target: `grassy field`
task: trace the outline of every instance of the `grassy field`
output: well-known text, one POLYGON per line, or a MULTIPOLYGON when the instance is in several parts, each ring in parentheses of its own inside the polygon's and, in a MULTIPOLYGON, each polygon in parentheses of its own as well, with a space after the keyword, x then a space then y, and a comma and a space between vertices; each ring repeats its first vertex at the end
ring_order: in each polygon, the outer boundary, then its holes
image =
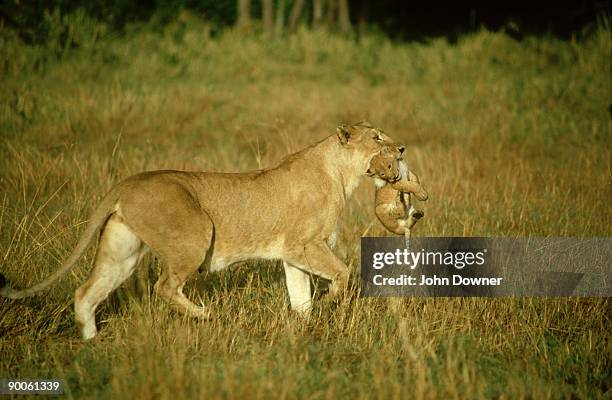
MULTIPOLYGON (((334 132, 336 122, 370 121, 407 146, 407 159, 431 194, 416 236, 611 236, 612 227, 610 75, 611 30, 606 20, 586 38, 566 42, 544 37, 516 41, 502 33, 483 31, 461 37, 455 45, 441 38, 424 43, 397 44, 370 34, 356 41, 303 30, 283 40, 261 38, 258 34, 230 31, 212 38, 206 25, 186 15, 160 31, 136 26, 119 38, 76 16, 64 23, 83 27, 65 41, 38 46, 22 44, 8 29, 0 28, 0 269, 18 287, 30 286, 57 269, 75 244, 90 211, 114 182, 139 171, 166 168, 197 170, 241 171, 273 165, 281 158, 334 132)), ((333 302, 318 293, 312 320, 304 322, 290 312, 281 264, 274 262, 248 262, 226 272, 195 277, 189 284, 190 297, 211 305, 215 317, 207 323, 179 317, 149 294, 161 261, 149 256, 132 279, 98 308, 100 335, 90 342, 81 342, 73 320, 72 291, 87 278, 94 257, 92 247, 76 268, 45 295, 21 301, 0 300, 0 377, 62 378, 69 398, 265 398, 513 398, 608 398, 611 394, 611 307, 608 299, 547 298, 465 299, 361 299, 355 286, 346 297, 333 302)), ((386 236, 373 211, 374 185, 364 181, 343 214, 337 252, 358 276, 360 236, 386 236)))

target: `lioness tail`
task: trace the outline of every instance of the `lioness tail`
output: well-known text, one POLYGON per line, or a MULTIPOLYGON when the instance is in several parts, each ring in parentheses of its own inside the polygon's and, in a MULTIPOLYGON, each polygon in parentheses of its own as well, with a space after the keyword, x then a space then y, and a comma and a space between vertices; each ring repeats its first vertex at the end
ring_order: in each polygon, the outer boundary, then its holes
POLYGON ((16 290, 7 285, 6 278, 0 272, 0 296, 15 299, 19 299, 31 296, 47 288, 56 280, 70 271, 76 262, 87 248, 92 239, 100 227, 105 223, 108 218, 114 211, 113 209, 116 202, 117 198, 109 193, 94 212, 74 250, 68 258, 59 269, 39 283, 29 288, 21 290, 16 290))

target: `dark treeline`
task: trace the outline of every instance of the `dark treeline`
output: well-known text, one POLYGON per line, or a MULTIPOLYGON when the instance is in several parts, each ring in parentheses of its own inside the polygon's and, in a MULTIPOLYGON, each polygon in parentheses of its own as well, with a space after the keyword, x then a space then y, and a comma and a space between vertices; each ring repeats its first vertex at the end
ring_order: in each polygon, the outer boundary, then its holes
POLYGON ((452 39, 458 35, 484 27, 494 30, 504 29, 519 37, 525 34, 551 34, 564 38, 589 30, 601 15, 610 15, 610 0, 584 0, 565 3, 557 1, 455 1, 417 2, 401 0, 153 0, 62 0, 51 2, 40 0, 27 1, 7 0, 0 4, 0 21, 4 26, 15 29, 26 42, 42 42, 48 34, 44 16, 56 11, 63 15, 80 10, 92 18, 105 23, 118 32, 122 32, 132 22, 147 22, 161 26, 175 18, 182 10, 186 10, 209 22, 215 33, 231 25, 257 25, 275 35, 285 34, 295 29, 301 24, 348 33, 369 30, 379 31, 397 40, 418 39, 443 35, 452 39))

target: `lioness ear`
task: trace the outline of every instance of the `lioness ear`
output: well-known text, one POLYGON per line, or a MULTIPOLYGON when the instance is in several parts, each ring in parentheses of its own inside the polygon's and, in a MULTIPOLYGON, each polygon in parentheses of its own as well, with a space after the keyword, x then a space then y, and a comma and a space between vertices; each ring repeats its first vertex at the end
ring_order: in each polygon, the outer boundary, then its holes
POLYGON ((336 132, 340 143, 344 145, 348 143, 351 137, 351 133, 349 129, 346 125, 342 124, 337 127, 337 128, 336 132))

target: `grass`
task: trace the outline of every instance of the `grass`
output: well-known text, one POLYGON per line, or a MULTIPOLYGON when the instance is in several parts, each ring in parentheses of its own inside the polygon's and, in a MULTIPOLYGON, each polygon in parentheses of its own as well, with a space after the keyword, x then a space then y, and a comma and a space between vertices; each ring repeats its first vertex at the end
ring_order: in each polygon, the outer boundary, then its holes
MULTIPOLYGON (((74 246, 89 213, 112 183, 142 170, 169 168, 196 170, 242 171, 272 165, 285 155, 329 135, 339 121, 369 120, 406 145, 408 161, 431 193, 416 234, 426 236, 611 236, 610 25, 604 20, 591 36, 566 42, 547 37, 529 37, 518 43, 502 33, 482 31, 464 36, 455 45, 438 38, 425 43, 398 44, 370 34, 356 41, 303 30, 283 40, 274 40, 231 30, 213 39, 206 25, 185 15, 161 31, 135 26, 124 36, 114 37, 93 26, 75 36, 76 50, 50 42, 45 46, 24 45, 7 28, 0 28, 0 136, 0 268, 18 288, 29 286, 56 270, 74 246)), ((98 308, 99 336, 91 342, 81 343, 73 320, 72 291, 89 276, 93 247, 73 271, 45 295, 21 301, 0 300, 0 377, 63 378, 70 398, 534 398, 605 398, 610 396, 610 304, 608 299, 549 298, 461 299, 439 298, 359 299, 356 288, 337 302, 318 295, 312 320, 305 322, 290 313, 281 265, 275 262, 248 262, 226 272, 195 277, 189 284, 190 297, 211 305, 215 316, 210 322, 196 322, 174 314, 149 294, 160 264, 154 257, 145 258, 134 277, 98 308)), ((373 213, 373 184, 364 181, 342 216, 337 252, 356 274, 359 266, 359 237, 386 235, 373 213)))

